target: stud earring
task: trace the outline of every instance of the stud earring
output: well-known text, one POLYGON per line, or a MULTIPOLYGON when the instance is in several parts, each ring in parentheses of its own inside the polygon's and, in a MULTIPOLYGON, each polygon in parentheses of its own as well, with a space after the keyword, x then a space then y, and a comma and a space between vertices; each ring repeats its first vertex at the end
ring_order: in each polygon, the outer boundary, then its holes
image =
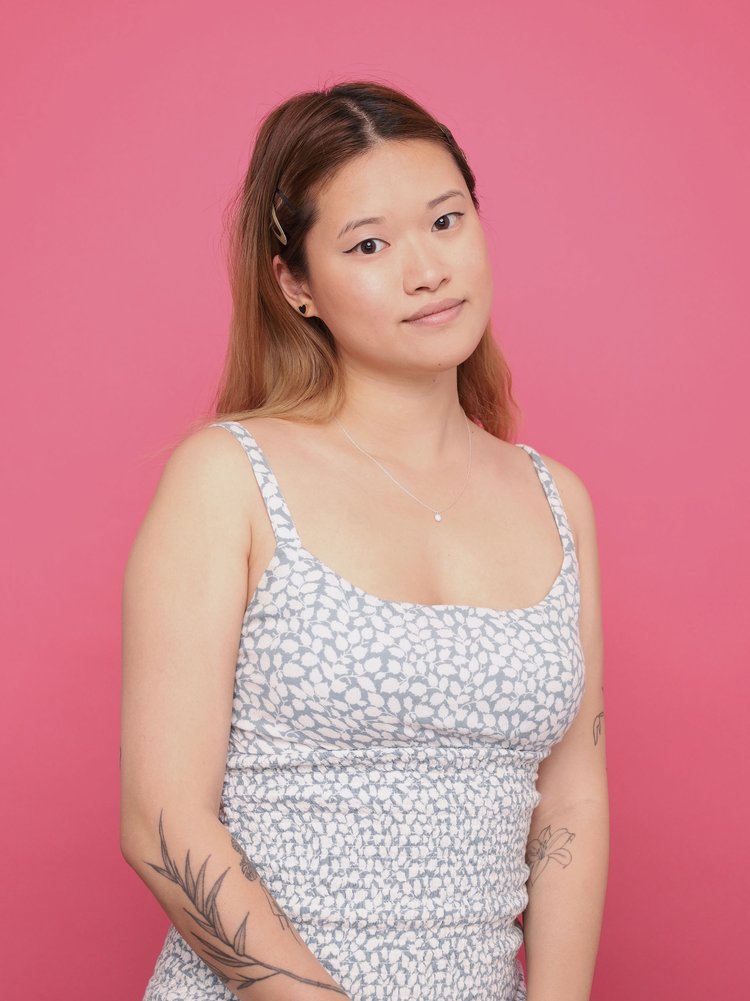
POLYGON ((298 308, 299 308, 300 312, 304 314, 306 313, 307 306, 305 304, 301 304, 298 308))

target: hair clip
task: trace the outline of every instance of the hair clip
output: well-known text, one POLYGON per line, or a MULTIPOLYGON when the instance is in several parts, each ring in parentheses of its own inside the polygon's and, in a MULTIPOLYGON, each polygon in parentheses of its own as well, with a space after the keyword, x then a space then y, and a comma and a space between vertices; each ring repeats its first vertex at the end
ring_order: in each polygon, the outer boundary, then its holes
POLYGON ((285 245, 288 243, 287 237, 283 230, 276 214, 275 208, 272 202, 271 209, 272 223, 269 228, 273 230, 278 239, 285 245))
MULTIPOLYGON (((286 245, 288 241, 283 229, 276 214, 272 199, 271 214, 273 221, 271 228, 276 227, 275 234, 282 243, 286 245)), ((290 201, 278 186, 274 193, 274 198, 277 194, 284 202, 292 214, 297 211, 296 206, 290 201)))

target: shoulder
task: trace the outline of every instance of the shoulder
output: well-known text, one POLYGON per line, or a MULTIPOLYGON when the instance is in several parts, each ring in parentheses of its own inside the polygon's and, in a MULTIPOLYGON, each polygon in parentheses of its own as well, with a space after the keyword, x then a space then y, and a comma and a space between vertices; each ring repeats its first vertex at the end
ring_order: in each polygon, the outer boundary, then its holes
POLYGON ((190 432, 180 439, 171 452, 164 467, 162 481, 179 481, 185 485, 191 484, 194 490, 206 490, 217 493, 247 480, 248 458, 239 441, 229 428, 207 425, 190 432))
POLYGON ((526 451, 519 446, 525 444, 536 452, 543 462, 555 483, 567 515, 570 526, 577 538, 593 525, 594 515, 592 499, 583 479, 572 469, 560 461, 540 451, 530 443, 515 443, 498 438, 480 430, 481 439, 492 451, 493 463, 500 459, 507 469, 520 469, 529 460, 519 457, 526 451))
POLYGON ((190 431, 174 444, 161 472, 149 512, 150 519, 169 524, 192 535, 205 531, 229 535, 246 549, 250 545, 252 520, 257 507, 257 485, 252 473, 249 458, 237 437, 228 428, 206 425, 190 431))
POLYGON ((581 476, 568 466, 548 455, 538 452, 554 481, 558 491, 577 545, 579 547, 595 536, 595 513, 592 499, 589 491, 581 476))
POLYGON ((159 490, 169 490, 171 495, 189 497, 194 505, 208 517, 220 513, 224 530, 233 530, 248 548, 252 543, 252 525, 266 518, 265 505, 248 448, 254 441, 264 454, 266 442, 278 442, 281 449, 285 446, 287 422, 273 417, 254 416, 236 420, 216 420, 194 429, 184 436, 174 448, 165 466, 159 490), (242 434, 242 429, 249 433, 250 438, 242 434))
POLYGON ((488 448, 493 466, 499 462, 505 471, 521 470, 529 459, 521 458, 526 450, 520 447, 524 444, 533 449, 541 459, 555 483, 576 543, 577 548, 595 538, 595 515, 591 496, 583 480, 573 469, 556 459, 540 451, 530 443, 515 443, 505 440, 479 429, 479 441, 488 448))
POLYGON ((251 440, 242 434, 242 428, 254 439, 258 430, 263 441, 267 435, 277 435, 276 428, 283 426, 284 422, 269 417, 251 417, 240 420, 228 420, 211 422, 192 430, 182 438, 172 450, 165 468, 184 475, 194 475, 203 480, 214 482, 217 475, 222 483, 247 481, 248 470, 251 465, 246 448, 251 440))

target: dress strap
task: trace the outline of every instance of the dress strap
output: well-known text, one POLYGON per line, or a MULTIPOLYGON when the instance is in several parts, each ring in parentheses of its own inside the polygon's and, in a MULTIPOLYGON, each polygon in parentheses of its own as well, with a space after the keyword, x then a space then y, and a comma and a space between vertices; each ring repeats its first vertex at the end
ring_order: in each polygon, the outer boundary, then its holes
POLYGON ((555 520, 564 550, 567 554, 575 557, 575 540, 569 524, 566 512, 556 484, 547 466, 538 451, 528 444, 517 443, 518 447, 524 449, 531 457, 544 490, 555 520))
POLYGON ((265 455, 252 434, 239 421, 225 421, 210 423, 209 427, 223 427, 237 439, 245 450, 261 492, 277 543, 299 547, 301 543, 296 527, 277 480, 265 455))

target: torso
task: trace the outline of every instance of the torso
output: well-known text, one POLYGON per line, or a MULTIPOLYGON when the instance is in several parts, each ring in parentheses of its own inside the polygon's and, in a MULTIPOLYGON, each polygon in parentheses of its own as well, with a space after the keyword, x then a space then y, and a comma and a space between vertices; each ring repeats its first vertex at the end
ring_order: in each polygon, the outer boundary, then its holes
MULTIPOLYGON (((472 473, 464 494, 437 524, 431 512, 396 486, 380 468, 353 446, 337 425, 306 425, 276 418, 255 417, 241 422, 253 435, 274 472, 305 549, 340 576, 380 599, 425 604, 452 604, 504 609, 522 608, 535 604, 547 593, 563 562, 563 548, 554 517, 530 456, 524 449, 500 440, 472 423, 472 473)), ((451 504, 465 482, 466 458, 459 465, 417 478, 381 460, 395 478, 420 499, 440 510, 451 504)), ((273 554, 276 540, 257 484, 252 491, 252 537, 248 567, 248 602, 273 554)))

